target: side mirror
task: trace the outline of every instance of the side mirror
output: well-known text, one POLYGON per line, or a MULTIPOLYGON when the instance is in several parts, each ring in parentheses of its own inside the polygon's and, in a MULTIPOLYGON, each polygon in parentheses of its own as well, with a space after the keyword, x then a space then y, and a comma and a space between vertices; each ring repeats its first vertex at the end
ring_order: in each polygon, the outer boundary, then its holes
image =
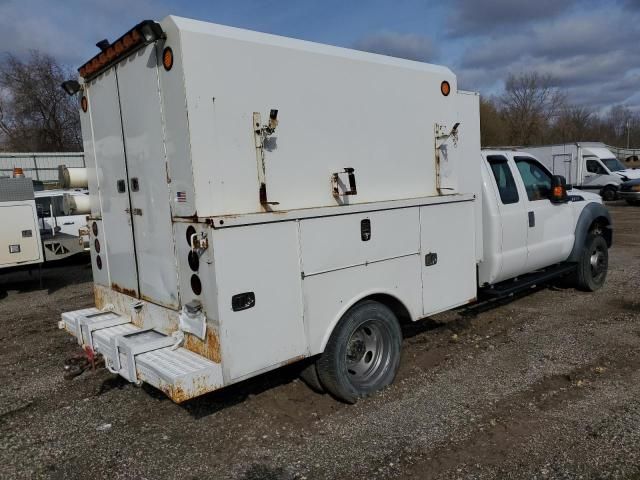
POLYGON ((565 177, 558 175, 554 175, 552 178, 551 186, 550 201, 555 204, 567 203, 568 199, 566 181, 565 177))

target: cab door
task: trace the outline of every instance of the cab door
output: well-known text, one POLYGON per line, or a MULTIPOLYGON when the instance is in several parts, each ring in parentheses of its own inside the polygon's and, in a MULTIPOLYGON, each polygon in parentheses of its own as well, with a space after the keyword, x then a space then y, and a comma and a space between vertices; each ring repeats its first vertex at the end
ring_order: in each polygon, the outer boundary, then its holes
POLYGON ((527 214, 527 256, 526 271, 529 272, 564 261, 570 253, 574 242, 574 227, 573 212, 569 203, 555 204, 550 201, 550 196, 552 181, 552 174, 533 157, 514 155, 514 160, 525 203, 527 214))
POLYGON ((584 175, 583 188, 597 188, 607 185, 607 180, 608 172, 596 157, 585 157, 585 171, 584 175))
POLYGON ((505 155, 499 154, 485 156, 492 173, 495 190, 498 194, 498 198, 496 198, 501 226, 501 248, 499 254, 501 265, 493 282, 497 282, 520 275, 526 271, 527 255, 527 215, 525 200, 516 183, 515 178, 518 174, 511 162, 505 155))

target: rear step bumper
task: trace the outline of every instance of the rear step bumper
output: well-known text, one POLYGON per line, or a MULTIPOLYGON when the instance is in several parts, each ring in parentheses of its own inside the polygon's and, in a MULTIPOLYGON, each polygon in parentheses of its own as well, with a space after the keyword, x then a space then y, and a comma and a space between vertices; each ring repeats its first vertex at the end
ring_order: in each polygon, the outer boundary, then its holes
POLYGON ((223 386, 221 365, 181 347, 175 348, 175 339, 152 329, 142 329, 131 323, 129 319, 114 312, 90 308, 81 310, 63 313, 58 326, 76 337, 80 345, 102 355, 109 370, 122 376, 131 382, 139 384, 145 382, 161 390, 173 400, 178 403, 217 389, 223 386))

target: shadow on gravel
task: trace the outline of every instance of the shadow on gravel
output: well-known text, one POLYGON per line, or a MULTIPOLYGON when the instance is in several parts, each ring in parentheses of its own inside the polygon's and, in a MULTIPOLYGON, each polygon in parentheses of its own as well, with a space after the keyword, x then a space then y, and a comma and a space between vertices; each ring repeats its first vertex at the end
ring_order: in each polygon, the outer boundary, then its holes
MULTIPOLYGON (((290 383, 298 378, 301 371, 307 365, 304 361, 283 367, 246 380, 184 402, 180 406, 186 410, 192 417, 199 419, 218 412, 243 402, 248 398, 283 385, 290 383)), ((171 402, 169 398, 161 391, 144 383, 141 388, 149 395, 157 400, 171 402)))
POLYGON ((239 478, 242 480, 281 480, 289 477, 285 475, 284 469, 280 468, 273 468, 268 466, 262 465, 253 465, 247 469, 247 471, 239 478))
POLYGON ((121 390, 122 389, 129 386, 130 384, 128 381, 119 375, 115 375, 106 380, 101 384, 99 389, 97 393, 97 397, 112 390, 117 389, 121 390))
POLYGON ((41 268, 37 265, 33 266, 17 267, 2 270, 0 274, 0 300, 4 299, 10 291, 16 291, 20 293, 27 293, 46 289, 49 295, 69 285, 93 281, 89 254, 80 254, 69 258, 50 263, 45 263, 41 268))

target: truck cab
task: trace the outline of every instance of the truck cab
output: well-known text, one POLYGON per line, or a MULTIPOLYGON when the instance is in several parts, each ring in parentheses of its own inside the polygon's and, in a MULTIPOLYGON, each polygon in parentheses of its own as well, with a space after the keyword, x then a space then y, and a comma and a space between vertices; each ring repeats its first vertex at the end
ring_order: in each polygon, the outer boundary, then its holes
POLYGON ((521 151, 497 150, 482 150, 484 260, 478 265, 479 287, 489 287, 514 278, 574 259, 585 231, 595 228, 594 220, 598 219, 606 228, 610 222, 599 195, 574 189, 567 193, 565 201, 555 201, 552 196, 554 176, 546 167, 531 154, 521 151))

